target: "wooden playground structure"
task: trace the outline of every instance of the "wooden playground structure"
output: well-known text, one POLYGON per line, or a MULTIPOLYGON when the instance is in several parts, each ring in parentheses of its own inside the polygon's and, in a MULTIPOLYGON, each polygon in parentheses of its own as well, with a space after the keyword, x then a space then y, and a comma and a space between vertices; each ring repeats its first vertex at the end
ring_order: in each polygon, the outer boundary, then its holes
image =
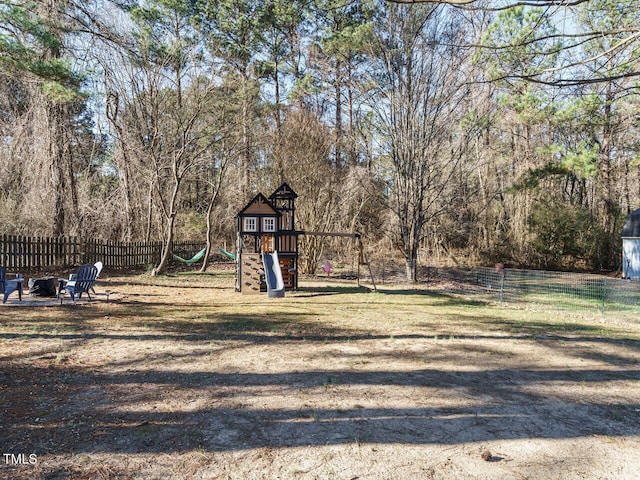
POLYGON ((358 242, 358 264, 357 281, 360 286, 360 265, 368 266, 375 291, 375 282, 371 268, 364 251, 361 235, 357 233, 317 232, 308 232, 295 230, 295 201, 298 196, 287 183, 283 183, 267 198, 260 192, 237 214, 236 267, 236 291, 246 294, 258 294, 265 291, 271 296, 283 296, 285 289, 294 290, 298 289, 298 275, 299 239, 300 235, 353 238, 358 242))

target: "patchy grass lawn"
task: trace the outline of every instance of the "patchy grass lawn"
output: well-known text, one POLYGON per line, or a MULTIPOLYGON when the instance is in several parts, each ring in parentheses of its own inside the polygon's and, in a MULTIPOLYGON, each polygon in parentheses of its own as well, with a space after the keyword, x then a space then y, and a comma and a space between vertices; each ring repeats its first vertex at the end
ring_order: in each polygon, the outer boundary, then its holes
POLYGON ((97 302, 19 306, 16 298, 0 308, 0 478, 86 479, 281 478, 329 479, 440 478, 635 478, 640 467, 640 323, 616 322, 504 308, 461 296, 442 294, 437 284, 413 289, 386 286, 373 294, 350 283, 304 280, 299 291, 278 299, 234 293, 231 273, 217 272, 203 275, 183 274, 156 279, 146 276, 110 277, 102 281, 97 302))

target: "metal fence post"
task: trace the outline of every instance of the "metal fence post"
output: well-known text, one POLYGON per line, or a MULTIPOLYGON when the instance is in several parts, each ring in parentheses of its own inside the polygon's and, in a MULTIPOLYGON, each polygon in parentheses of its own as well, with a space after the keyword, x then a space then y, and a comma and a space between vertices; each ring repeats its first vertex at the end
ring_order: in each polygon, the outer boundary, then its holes
POLYGON ((602 306, 602 313, 603 317, 605 313, 606 300, 607 292, 607 280, 608 279, 604 278, 603 283, 602 306))

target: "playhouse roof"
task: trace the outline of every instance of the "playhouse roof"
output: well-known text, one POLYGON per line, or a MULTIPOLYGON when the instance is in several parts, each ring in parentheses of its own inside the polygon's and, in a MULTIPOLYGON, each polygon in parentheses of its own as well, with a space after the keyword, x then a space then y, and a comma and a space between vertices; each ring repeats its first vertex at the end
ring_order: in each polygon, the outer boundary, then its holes
POLYGON ((276 210, 268 199, 261 193, 258 193, 238 214, 238 216, 251 215, 271 215, 280 216, 281 214, 276 210))
POLYGON ((640 208, 631 213, 627 216, 622 230, 621 237, 624 238, 640 238, 640 208))
POLYGON ((288 184, 284 182, 271 194, 270 199, 277 199, 290 198, 294 199, 298 197, 298 196, 288 184))

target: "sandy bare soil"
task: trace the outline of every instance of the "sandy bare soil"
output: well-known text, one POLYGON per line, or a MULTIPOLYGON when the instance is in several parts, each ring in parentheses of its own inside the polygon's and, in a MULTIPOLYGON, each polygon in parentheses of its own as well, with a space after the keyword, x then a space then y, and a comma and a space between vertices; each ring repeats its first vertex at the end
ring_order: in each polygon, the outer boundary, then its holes
POLYGON ((609 325, 597 319, 567 318, 505 309, 426 290, 385 289, 372 294, 355 287, 307 282, 302 290, 277 300, 236 294, 229 279, 199 284, 195 280, 163 286, 112 278, 106 282, 112 298, 61 306, 54 302, 19 307, 15 298, 0 309, 0 478, 11 479, 452 479, 640 479, 640 324, 609 325))

